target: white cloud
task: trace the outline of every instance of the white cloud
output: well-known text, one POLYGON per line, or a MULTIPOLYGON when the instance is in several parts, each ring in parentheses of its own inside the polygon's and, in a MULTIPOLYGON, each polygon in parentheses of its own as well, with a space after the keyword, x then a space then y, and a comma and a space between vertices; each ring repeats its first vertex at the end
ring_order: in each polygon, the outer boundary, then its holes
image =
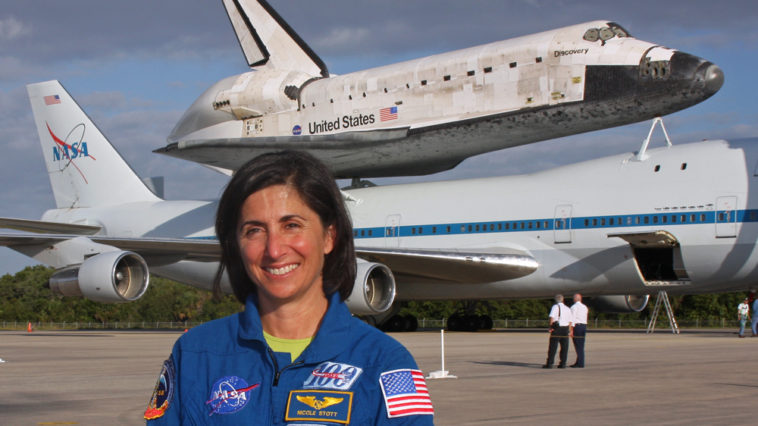
POLYGON ((18 38, 29 33, 30 33, 30 29, 26 26, 20 21, 12 16, 0 19, 0 41, 10 41, 18 38))
POLYGON ((347 48, 352 49, 359 45, 367 40, 370 33, 368 29, 364 28, 359 28, 337 27, 330 30, 328 34, 314 40, 314 44, 315 48, 325 51, 340 51, 347 48))

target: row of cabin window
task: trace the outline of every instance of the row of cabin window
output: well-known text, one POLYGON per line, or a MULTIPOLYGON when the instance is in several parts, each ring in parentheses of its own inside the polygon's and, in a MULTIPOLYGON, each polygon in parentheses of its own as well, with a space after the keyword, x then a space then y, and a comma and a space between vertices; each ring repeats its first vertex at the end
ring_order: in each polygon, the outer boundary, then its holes
MULTIPOLYGON (((537 229, 549 229, 549 221, 525 221, 512 223, 510 222, 502 222, 486 224, 466 225, 460 225, 460 232, 465 233, 493 231, 537 229)), ((692 214, 632 217, 626 217, 626 225, 669 223, 701 223, 706 221, 706 214, 692 214)), ((612 218, 602 218, 584 219, 584 227, 608 226, 624 225, 622 218, 612 218)), ((372 236, 372 230, 354 230, 354 237, 372 236)), ((556 229, 564 229, 567 225, 567 219, 559 219, 555 221, 556 229)), ((423 235, 425 227, 411 227, 411 235, 423 235)), ((729 212, 720 212, 718 221, 722 222, 731 220, 729 212)), ((394 236, 394 228, 387 227, 384 236, 394 236)), ((437 226, 431 226, 431 234, 437 234, 437 226)), ((444 232, 449 234, 452 230, 451 226, 447 225, 444 232)))
MULTIPOLYGON (((689 217, 689 223, 706 222, 706 215, 702 213, 700 214, 663 215, 661 216, 656 215, 650 216, 646 216, 626 217, 626 225, 650 224, 667 223, 688 223, 688 215, 689 217)), ((584 219, 584 226, 589 227, 591 222, 592 227, 601 226, 605 226, 624 225, 622 218, 602 218, 584 219)))
MULTIPOLYGON (((684 171, 687 167, 687 163, 682 163, 680 167, 680 170, 684 171)), ((660 171, 661 170, 661 166, 659 165, 655 165, 654 170, 656 173, 660 171)))
MULTIPOLYGON (((494 67, 491 66, 483 68, 483 73, 491 73, 494 67)), ((467 70, 467 76, 470 77, 475 75, 475 70, 467 70)), ((443 76, 443 81, 450 81, 452 76, 448 74, 443 76)), ((508 64, 511 69, 517 67, 517 62, 512 62, 508 64)), ((425 79, 420 82, 421 86, 426 86, 429 82, 425 79)), ((536 63, 542 63, 542 58, 537 56, 536 63)), ((410 89, 410 83, 405 83, 406 89, 410 89)), ((361 97, 366 98, 367 96, 366 92, 363 92, 361 97)), ((383 89, 384 93, 388 93, 388 89, 386 87, 383 89)), ((330 98, 330 103, 334 104, 334 98, 330 98)), ((348 99, 351 100, 353 99, 352 95, 348 95, 348 99)), ((302 108, 305 109, 306 108, 306 104, 302 104, 302 108)), ((399 105, 403 103, 401 101, 395 103, 399 105)), ((312 102, 312 107, 315 107, 315 102, 312 102)))

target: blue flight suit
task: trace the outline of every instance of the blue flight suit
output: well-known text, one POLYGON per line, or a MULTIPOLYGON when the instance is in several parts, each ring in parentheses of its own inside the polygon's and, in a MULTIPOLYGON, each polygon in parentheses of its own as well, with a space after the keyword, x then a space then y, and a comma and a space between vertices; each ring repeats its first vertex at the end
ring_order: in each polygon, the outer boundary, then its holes
POLYGON ((351 315, 347 307, 335 292, 315 338, 299 357, 291 363, 289 353, 274 353, 265 342, 254 295, 247 300, 245 311, 193 328, 176 341, 170 359, 166 361, 146 416, 152 407, 154 420, 148 420, 148 425, 171 424, 235 424, 275 425, 284 424, 354 424, 433 425, 433 414, 408 414, 400 408, 393 408, 399 416, 389 418, 385 396, 408 391, 408 386, 421 393, 422 410, 433 411, 421 374, 412 356, 399 342, 351 315), (414 371, 417 382, 409 383, 409 371, 414 371))

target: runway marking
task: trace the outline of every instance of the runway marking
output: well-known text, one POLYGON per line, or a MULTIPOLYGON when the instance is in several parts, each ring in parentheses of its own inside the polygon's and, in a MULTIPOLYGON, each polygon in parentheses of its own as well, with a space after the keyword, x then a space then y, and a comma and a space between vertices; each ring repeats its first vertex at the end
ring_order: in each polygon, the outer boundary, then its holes
POLYGON ((39 422, 38 425, 75 425, 80 424, 77 422, 39 422))

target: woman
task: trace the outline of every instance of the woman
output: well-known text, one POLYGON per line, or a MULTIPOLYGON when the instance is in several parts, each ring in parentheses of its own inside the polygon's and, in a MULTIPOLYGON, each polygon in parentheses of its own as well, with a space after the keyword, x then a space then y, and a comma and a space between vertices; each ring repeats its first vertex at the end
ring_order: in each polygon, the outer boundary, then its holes
POLYGON ((344 301, 352 291, 357 271, 350 220, 340 193, 328 169, 309 154, 289 151, 258 156, 235 173, 220 200, 216 220, 216 232, 222 249, 221 266, 227 270, 235 296, 246 306, 243 312, 193 328, 176 342, 170 359, 165 362, 145 417, 157 424, 433 424, 433 411, 425 384, 413 358, 401 344, 350 315, 344 301))

